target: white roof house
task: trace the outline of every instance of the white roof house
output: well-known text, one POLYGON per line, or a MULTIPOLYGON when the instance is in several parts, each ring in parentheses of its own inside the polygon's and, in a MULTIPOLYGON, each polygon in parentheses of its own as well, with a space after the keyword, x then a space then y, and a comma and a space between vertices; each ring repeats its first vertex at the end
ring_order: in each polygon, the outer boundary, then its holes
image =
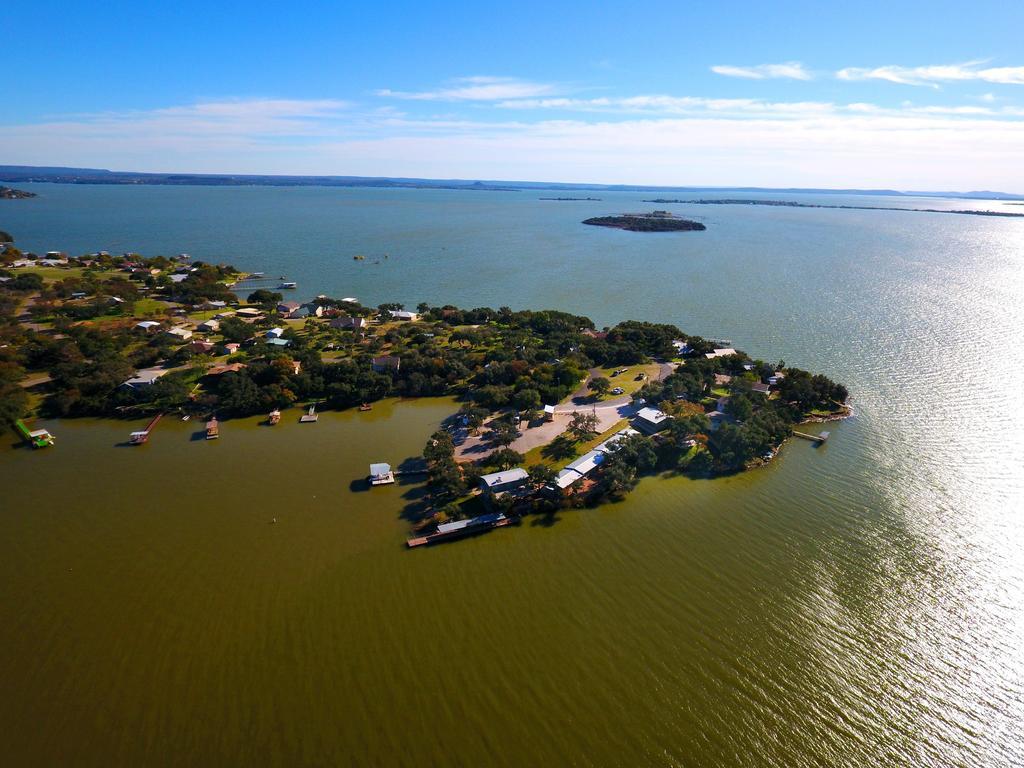
POLYGON ((160 378, 171 371, 161 368, 149 368, 138 370, 134 376, 123 382, 123 386, 127 386, 133 388, 138 388, 152 385, 160 378))
POLYGON ((566 468, 560 471, 553 482, 553 485, 560 490, 564 490, 583 477, 584 476, 574 470, 566 468))
POLYGON ((167 334, 174 336, 182 340, 190 340, 194 333, 190 330, 179 326, 166 331, 167 334))
POLYGON ((613 451, 615 444, 627 437, 641 434, 636 429, 628 428, 621 430, 599 445, 595 446, 594 450, 603 453, 609 453, 613 451))
POLYGON ((403 310, 391 310, 391 316, 393 320, 412 322, 418 320, 419 316, 417 313, 403 310))
POLYGON ((491 493, 496 493, 516 488, 522 485, 527 481, 529 476, 527 471, 523 468, 514 468, 481 476, 480 481, 482 488, 491 493))
POLYGON ((267 331, 265 335, 268 338, 281 338, 284 332, 284 329, 280 327, 276 327, 267 331))
POLYGON ((728 356, 737 354, 736 350, 732 348, 721 348, 719 349, 714 349, 713 352, 704 354, 707 359, 728 356))
POLYGON ((605 454, 595 450, 591 450, 571 463, 565 469, 572 470, 578 473, 582 476, 585 476, 598 467, 606 458, 605 454))
POLYGON ((643 431, 652 433, 660 430, 665 427, 665 423, 670 417, 660 410, 652 407, 644 407, 638 411, 635 422, 638 428, 643 431))
POLYGON ((136 323, 135 327, 142 330, 149 331, 153 330, 160 327, 160 323, 156 321, 149 320, 136 323))
POLYGON ((198 325, 198 329, 202 331, 214 332, 219 330, 220 326, 220 322, 215 319, 211 319, 203 322, 198 325))

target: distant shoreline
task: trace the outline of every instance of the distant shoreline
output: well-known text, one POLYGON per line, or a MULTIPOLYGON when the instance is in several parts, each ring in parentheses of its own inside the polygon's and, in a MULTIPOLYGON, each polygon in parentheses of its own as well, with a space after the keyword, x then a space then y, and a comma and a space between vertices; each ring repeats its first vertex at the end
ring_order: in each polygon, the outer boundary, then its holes
MULTIPOLYGON (((759 206, 830 209, 871 210, 939 213, 1016 218, 1024 218, 1024 213, 1007 212, 984 210, 907 208, 892 206, 873 206, 839 205, 803 203, 788 201, 741 199, 703 199, 693 200, 671 199, 653 199, 641 201, 646 203, 665 204, 720 205, 755 205, 759 206)), ((1013 205, 1024 205, 1024 203, 1007 203, 1013 205)))

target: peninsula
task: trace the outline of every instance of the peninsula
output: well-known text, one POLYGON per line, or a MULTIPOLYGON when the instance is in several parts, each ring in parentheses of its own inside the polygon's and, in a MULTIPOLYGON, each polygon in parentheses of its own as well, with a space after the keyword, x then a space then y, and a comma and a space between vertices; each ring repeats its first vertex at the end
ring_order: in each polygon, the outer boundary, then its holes
POLYGON ((633 213, 610 216, 595 217, 584 220, 583 224, 620 229, 637 232, 703 231, 707 228, 702 223, 678 217, 667 211, 657 210, 649 213, 633 213))
POLYGON ((0 199, 24 199, 37 197, 36 193, 4 186, 0 186, 0 199))
MULTIPOLYGON (((492 528, 518 516, 622 496, 645 474, 682 473, 699 476, 738 472, 769 461, 799 423, 849 416, 847 388, 825 376, 755 358, 729 345, 688 333, 669 323, 626 321, 599 330, 589 318, 555 310, 528 311, 421 304, 411 311, 396 303, 366 306, 352 297, 297 303, 268 288, 253 289, 243 300, 232 291, 247 276, 231 266, 174 258, 100 252, 74 257, 53 251, 41 259, 8 243, 0 247, 0 421, 13 425, 31 417, 95 416, 149 421, 150 427, 132 432, 132 444, 143 445, 158 414, 180 414, 222 432, 232 417, 263 415, 277 425, 283 409, 323 410, 371 407, 383 397, 455 397, 462 406, 428 442, 422 456, 428 494, 407 516, 416 520, 417 540, 435 541, 492 528)), ((394 481, 390 466, 377 463, 371 471, 375 485, 394 481)), ((19 434, 35 434, 22 423, 19 434)))
MULTIPOLYGON (((1024 217, 1022 213, 986 210, 915 208, 887 206, 839 205, 794 202, 790 201, 747 199, 698 199, 694 200, 672 199, 655 199, 642 201, 647 203, 666 204, 712 205, 743 205, 806 208, 892 211, 938 213, 999 217, 1024 217)), ((1017 205, 1020 203, 1007 203, 1011 205, 1017 205)))

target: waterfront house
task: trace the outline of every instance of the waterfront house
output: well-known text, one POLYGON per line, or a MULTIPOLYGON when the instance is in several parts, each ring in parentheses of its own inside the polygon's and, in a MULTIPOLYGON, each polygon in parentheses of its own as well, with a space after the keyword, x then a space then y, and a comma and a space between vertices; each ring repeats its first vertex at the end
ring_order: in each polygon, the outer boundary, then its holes
POLYGON ((301 305, 297 302, 293 301, 286 301, 277 304, 276 311, 284 317, 289 317, 299 309, 301 305))
POLYGON ((480 486, 483 491, 490 496, 517 490, 527 484, 529 476, 525 468, 516 468, 480 476, 480 486))
POLYGON ((778 371, 768 378, 768 384, 772 386, 776 386, 780 384, 785 377, 785 373, 778 371))
POLYGON ((221 309, 225 309, 227 306, 227 302, 220 300, 206 300, 199 305, 198 309, 205 311, 209 311, 221 309))
POLYGON ((770 392, 770 388, 768 385, 761 382, 755 382, 751 387, 751 391, 757 393, 767 396, 770 392))
POLYGON ((606 459, 606 454, 596 450, 592 450, 567 465, 565 469, 577 472, 580 476, 585 477, 599 466, 606 459))
POLYGON ((637 430, 627 427, 617 432, 605 441, 594 447, 594 451, 605 453, 613 452, 615 444, 628 437, 641 434, 637 430))
POLYGON ((404 322, 414 322, 418 320, 419 316, 417 313, 403 310, 392 310, 390 314, 393 320, 404 322))
POLYGON ((715 349, 710 353, 706 353, 705 357, 709 359, 734 355, 737 354, 735 349, 730 347, 728 348, 721 348, 715 349))
POLYGON ((571 469, 565 468, 558 473, 552 484, 553 488, 563 492, 572 485, 583 478, 583 475, 571 469))
POLYGON ((398 371, 400 367, 400 358, 396 356, 387 355, 385 356, 372 357, 371 361, 371 365, 374 372, 381 373, 389 371, 398 371))
POLYGON ((634 423, 639 430, 648 434, 654 434, 667 426, 668 415, 658 409, 650 407, 643 407, 637 413, 634 423))
POLYGON ((262 317, 262 313, 261 310, 255 307, 243 307, 236 310, 236 315, 242 318, 247 318, 256 319, 262 317))

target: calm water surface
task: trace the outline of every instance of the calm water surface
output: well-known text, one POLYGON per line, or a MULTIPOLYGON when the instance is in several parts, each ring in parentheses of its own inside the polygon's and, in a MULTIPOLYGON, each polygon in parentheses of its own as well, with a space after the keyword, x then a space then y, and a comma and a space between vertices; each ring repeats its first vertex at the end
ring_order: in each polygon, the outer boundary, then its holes
MULTIPOLYGON (((302 294, 354 295, 365 301, 561 308, 587 314, 603 325, 627 318, 671 321, 692 332, 729 338, 752 354, 826 372, 855 393, 857 416, 835 427, 829 445, 789 444, 771 468, 724 480, 651 479, 624 501, 425 551, 405 552, 402 508, 421 491, 415 484, 360 492, 352 485, 371 461, 411 457, 454 404, 439 400, 381 405, 371 413, 324 414, 316 425, 227 422, 217 444, 193 439, 197 424, 165 420, 145 448, 116 447, 135 425, 86 421, 51 423, 59 445, 42 453, 0 444, 0 600, 1 762, 12 765, 142 765, 1013 766, 1024 764, 1024 419, 1024 222, 934 214, 772 208, 671 206, 708 224, 707 232, 649 236, 580 226, 585 216, 652 208, 640 194, 602 193, 603 202, 539 202, 534 194, 388 190, 36 186, 38 200, 1 202, 0 222, 25 248, 189 253, 295 279, 302 294)), ((999 204, 924 201, 927 207, 994 207, 999 204)))

